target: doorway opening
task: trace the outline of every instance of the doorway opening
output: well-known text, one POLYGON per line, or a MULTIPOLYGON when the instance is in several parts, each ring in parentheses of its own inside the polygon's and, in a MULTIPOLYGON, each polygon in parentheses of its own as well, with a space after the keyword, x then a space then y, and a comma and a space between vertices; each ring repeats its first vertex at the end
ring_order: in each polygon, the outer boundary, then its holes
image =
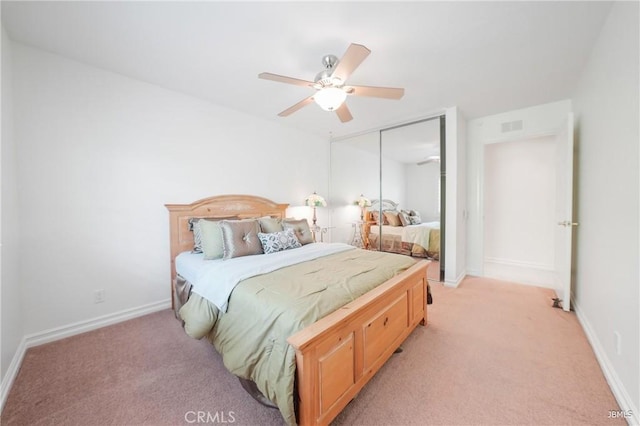
POLYGON ((556 200, 556 141, 553 135, 489 144, 484 149, 484 275, 491 278, 553 288, 554 260, 554 244, 556 200))

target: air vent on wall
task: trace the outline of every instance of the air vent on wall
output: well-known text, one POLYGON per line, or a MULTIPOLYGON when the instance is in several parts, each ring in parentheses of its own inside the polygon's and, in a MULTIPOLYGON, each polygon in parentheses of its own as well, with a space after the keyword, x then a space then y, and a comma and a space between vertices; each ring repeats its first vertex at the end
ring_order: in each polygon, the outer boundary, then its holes
POLYGON ((514 131, 518 131, 523 129, 523 124, 522 120, 517 120, 515 121, 502 123, 502 133, 514 131))

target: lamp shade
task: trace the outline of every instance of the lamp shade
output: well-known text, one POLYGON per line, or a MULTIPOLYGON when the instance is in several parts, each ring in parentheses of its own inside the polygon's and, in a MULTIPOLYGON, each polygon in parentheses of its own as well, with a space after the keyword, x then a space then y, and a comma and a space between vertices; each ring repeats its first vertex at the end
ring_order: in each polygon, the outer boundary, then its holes
POLYGON ((358 206, 362 208, 369 207, 371 206, 371 201, 367 198, 363 196, 363 194, 360 195, 360 196, 355 202, 358 206))
POLYGON ((326 87, 328 88, 323 88, 317 91, 313 98, 316 103, 325 111, 333 111, 340 107, 345 100, 347 96, 346 92, 341 89, 333 87, 326 87))
POLYGON ((314 207, 325 207, 327 204, 325 200, 322 196, 318 195, 314 190, 314 193, 310 195, 305 199, 305 203, 307 206, 314 207))

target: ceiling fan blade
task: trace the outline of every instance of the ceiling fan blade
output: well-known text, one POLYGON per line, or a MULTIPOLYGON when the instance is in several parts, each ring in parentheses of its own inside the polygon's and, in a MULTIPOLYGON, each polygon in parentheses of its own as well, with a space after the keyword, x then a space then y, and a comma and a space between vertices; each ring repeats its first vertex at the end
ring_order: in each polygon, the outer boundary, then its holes
POLYGON ((352 43, 338 63, 331 77, 340 78, 344 83, 353 72, 366 58, 371 52, 369 49, 362 45, 352 43))
POLYGON ((371 86, 349 86, 345 88, 348 94, 356 96, 375 97, 379 98, 394 99, 399 99, 403 97, 404 93, 404 88, 377 87, 371 86))
POLYGON ((313 102, 313 96, 311 96, 295 104, 289 108, 279 113, 278 116, 285 117, 297 111, 308 104, 312 102, 313 102))
POLYGON ((313 86, 314 83, 310 81, 279 75, 271 73, 263 72, 258 75, 259 78, 284 83, 290 84, 307 87, 313 86))
POLYGON ((336 110, 336 114, 337 114, 341 122, 347 122, 353 119, 353 118, 346 104, 346 103, 343 102, 341 106, 336 110))

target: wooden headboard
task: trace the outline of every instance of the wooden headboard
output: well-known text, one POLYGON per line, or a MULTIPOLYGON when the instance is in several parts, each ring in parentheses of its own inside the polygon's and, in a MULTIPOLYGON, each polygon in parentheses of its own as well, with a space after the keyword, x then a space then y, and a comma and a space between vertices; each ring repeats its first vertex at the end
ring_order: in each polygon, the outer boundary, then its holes
POLYGON ((172 302, 173 300, 173 284, 176 277, 175 258, 179 253, 192 250, 194 244, 193 233, 190 228, 189 219, 194 218, 226 219, 233 218, 237 219, 256 218, 266 216, 284 218, 288 204, 279 204, 265 198, 248 195, 222 195, 202 199, 189 204, 164 204, 170 215, 170 242, 172 302))
POLYGON ((376 199, 372 201, 370 209, 371 210, 373 211, 381 209, 383 211, 395 211, 399 208, 398 207, 399 204, 391 200, 387 199, 384 199, 380 200, 376 199))
POLYGON ((375 199, 371 201, 371 206, 367 209, 365 217, 365 222, 375 222, 372 216, 372 212, 381 211, 379 210, 386 211, 397 211, 399 204, 393 201, 388 199, 384 199, 380 200, 379 199, 375 199))

